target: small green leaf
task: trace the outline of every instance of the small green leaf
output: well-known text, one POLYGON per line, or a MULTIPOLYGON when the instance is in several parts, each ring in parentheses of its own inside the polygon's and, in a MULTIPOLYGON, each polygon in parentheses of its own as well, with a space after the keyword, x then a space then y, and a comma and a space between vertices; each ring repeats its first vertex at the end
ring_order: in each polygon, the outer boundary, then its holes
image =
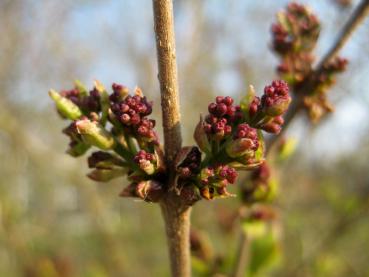
POLYGON ((87 152, 87 151, 90 147, 91 146, 81 141, 75 145, 67 150, 67 153, 72 156, 75 157, 81 156, 82 155, 87 152))
POLYGON ((82 119, 84 120, 77 120, 76 125, 78 132, 86 143, 93 145, 103 150, 108 150, 113 148, 115 144, 115 142, 113 136, 99 124, 96 122, 91 121, 87 119, 82 119))
POLYGON ((107 182, 115 178, 117 178, 125 175, 126 173, 127 175, 127 170, 123 169, 96 169, 92 171, 86 176, 95 181, 103 182, 107 182))
POLYGON ((70 100, 66 98, 61 96, 59 93, 54 90, 50 90, 49 92, 49 96, 54 100, 57 109, 60 114, 64 117, 71 120, 75 120, 81 117, 82 116, 82 112, 79 107, 70 100))
POLYGON ((82 96, 86 96, 88 95, 88 91, 86 87, 81 81, 77 80, 75 80, 74 82, 75 88, 80 92, 78 93, 82 96))
POLYGON ((108 93, 103 85, 99 81, 95 80, 94 85, 97 91, 99 92, 100 96, 100 103, 102 111, 100 122, 104 127, 106 123, 108 115, 109 107, 109 97, 108 93))
POLYGON ((248 119, 249 109, 249 107, 255 96, 255 90, 253 86, 251 85, 250 85, 245 96, 241 99, 240 103, 240 107, 244 114, 245 114, 246 118, 246 119, 248 119))

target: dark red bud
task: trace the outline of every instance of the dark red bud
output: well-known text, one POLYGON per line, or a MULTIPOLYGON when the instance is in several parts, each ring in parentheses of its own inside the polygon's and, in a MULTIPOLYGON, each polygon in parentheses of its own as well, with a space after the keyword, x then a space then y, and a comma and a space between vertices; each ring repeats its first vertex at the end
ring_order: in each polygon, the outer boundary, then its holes
POLYGON ((223 102, 224 97, 222 96, 217 96, 216 99, 216 103, 219 104, 223 102))
POLYGON ((209 113, 213 114, 214 113, 215 113, 217 108, 217 104, 213 103, 211 103, 210 105, 209 103, 208 109, 209 113))
POLYGON ((130 117, 128 114, 123 114, 121 117, 122 122, 126 124, 129 123, 131 118, 130 117))
POLYGON ((233 103, 234 102, 232 97, 226 96, 223 101, 223 103, 224 103, 228 106, 232 105, 233 103))
POLYGON ((228 110, 228 109, 226 104, 222 103, 221 103, 217 105, 216 110, 216 115, 220 117, 221 116, 222 116, 229 111, 228 110))

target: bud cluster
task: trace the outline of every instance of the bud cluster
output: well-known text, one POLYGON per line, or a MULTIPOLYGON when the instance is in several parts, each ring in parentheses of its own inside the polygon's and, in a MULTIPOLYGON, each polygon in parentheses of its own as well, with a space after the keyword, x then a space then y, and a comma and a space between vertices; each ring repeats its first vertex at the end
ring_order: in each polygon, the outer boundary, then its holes
POLYGON ((205 123, 203 127, 206 133, 210 137, 215 139, 219 141, 223 139, 232 133, 232 125, 242 117, 242 113, 240 111, 240 107, 233 105, 234 101, 232 97, 226 96, 228 97, 217 96, 215 103, 211 103, 208 107, 209 115, 205 119, 205 123))
POLYGON ((101 112, 100 97, 101 97, 99 91, 94 87, 87 95, 87 91, 82 88, 78 88, 76 85, 76 87, 70 90, 65 90, 60 92, 60 96, 64 97, 64 98, 68 99, 81 109, 82 112, 87 116, 92 116, 94 115, 90 113, 97 113, 101 112))
POLYGON ((226 146, 226 151, 229 156, 233 158, 242 157, 240 156, 245 156, 249 159, 254 157, 255 152, 259 149, 259 138, 256 129, 251 127, 246 123, 240 123, 237 127, 232 139, 226 146))
POLYGON ((217 97, 214 103, 209 104, 208 109, 209 113, 204 120, 200 116, 200 121, 197 126, 194 133, 194 137, 199 147, 206 155, 200 166, 201 171, 198 175, 197 180, 193 180, 193 174, 189 168, 182 168, 179 174, 185 179, 187 179, 198 187, 201 197, 208 199, 218 196, 225 196, 229 195, 226 189, 227 185, 234 183, 237 176, 236 170, 250 170, 256 168, 263 163, 264 145, 262 130, 267 132, 276 134, 280 132, 283 121, 283 115, 287 110, 291 100, 287 83, 278 79, 265 87, 264 94, 260 97, 255 96, 255 91, 251 85, 246 96, 241 100, 240 105, 234 105, 234 100, 230 97, 217 97))
POLYGON ((141 170, 143 170, 146 174, 151 175, 154 173, 155 173, 156 165, 156 161, 155 156, 151 153, 149 153, 144 150, 140 150, 135 156, 134 158, 134 162, 139 166, 141 170))
POLYGON ((147 202, 158 202, 164 196, 165 192, 165 191, 161 183, 154 180, 142 180, 144 181, 134 182, 132 183, 123 189, 121 193, 119 195, 122 197, 136 197, 141 199, 147 202))
POLYGON ((281 57, 281 62, 277 69, 282 78, 289 81, 292 84, 298 85, 304 80, 311 70, 314 59, 313 51, 316 45, 320 31, 320 24, 317 18, 309 9, 302 5, 293 2, 288 5, 285 11, 278 13, 277 22, 273 24, 271 29, 273 38, 272 41, 274 51, 281 57))
POLYGON ((196 176, 200 171, 201 159, 201 153, 197 147, 186 147, 182 149, 177 157, 176 161, 177 167, 176 165, 176 170, 180 178, 186 179, 192 177, 196 176))
POLYGON ((161 182, 164 172, 164 164, 161 150, 154 130, 155 121, 147 117, 152 113, 152 104, 143 95, 141 90, 137 88, 133 96, 129 95, 128 89, 121 85, 112 84, 113 93, 109 96, 103 85, 96 81, 93 89, 89 93, 81 83, 76 82, 74 89, 58 92, 52 90, 48 93, 55 102, 57 110, 62 117, 73 121, 63 131, 70 139, 68 154, 75 156, 81 156, 92 146, 104 151, 93 152, 88 159, 88 166, 93 169, 87 176, 94 180, 104 182, 125 175, 133 182, 130 187, 134 186, 135 193, 130 196, 140 197, 148 201, 158 201, 157 197, 162 194, 161 182), (152 196, 152 191, 156 191, 152 196))
POLYGON ((83 101, 82 100, 82 94, 77 88, 73 88, 73 89, 61 91, 60 94, 61 96, 66 98, 70 100, 75 104, 78 106, 81 106, 83 101))
POLYGON ((157 143, 157 136, 154 130, 155 124, 155 120, 149 119, 146 117, 152 113, 152 102, 148 102, 146 97, 143 96, 141 90, 136 89, 136 93, 134 96, 128 95, 128 91, 122 86, 117 84, 113 84, 112 87, 114 92, 109 98, 112 111, 115 117, 121 124, 125 128, 135 136, 141 140, 157 143))
POLYGON ((304 6, 294 2, 287 5, 286 11, 278 14, 278 22, 272 25, 273 43, 273 47, 276 52, 282 55, 286 55, 290 52, 309 52, 314 49, 320 30, 320 24, 317 18, 309 9, 304 6))
POLYGON ((330 62, 323 66, 321 71, 316 78, 316 88, 311 94, 304 97, 304 104, 307 109, 309 113, 309 116, 312 122, 318 122, 322 116, 323 116, 327 113, 334 111, 334 107, 333 106, 328 99, 327 94, 329 89, 335 84, 336 80, 336 74, 344 72, 347 66, 348 62, 347 60, 343 58, 337 57, 330 62))
POLYGON ((282 80, 273 81, 271 85, 266 86, 264 90, 264 94, 261 99, 261 105, 266 115, 271 116, 280 116, 286 111, 291 99, 289 95, 289 89, 287 83, 282 80))
MULTIPOLYGON (((294 91, 299 92, 302 87, 307 83, 311 82, 315 84, 309 91, 304 91, 304 103, 312 121, 316 122, 325 114, 334 110, 327 98, 327 91, 335 83, 335 75, 344 71, 347 64, 347 60, 339 57, 325 65, 320 72, 314 72, 313 67, 315 57, 313 52, 318 40, 320 31, 320 23, 316 16, 305 6, 295 3, 290 3, 284 11, 278 14, 276 23, 271 26, 273 50, 280 56, 280 63, 277 67, 278 74, 291 85, 294 91)), ((269 129, 279 129, 275 126, 268 126, 269 129)))
POLYGON ((202 169, 199 175, 200 187, 200 195, 204 198, 208 200, 213 199, 215 195, 222 196, 227 196, 231 195, 227 192, 226 187, 230 184, 234 184, 236 180, 238 175, 235 169, 227 165, 218 165, 214 167, 210 166, 202 169))
POLYGON ((76 122, 71 122, 67 127, 62 130, 63 133, 68 136, 70 140, 69 144, 69 148, 67 151, 68 154, 75 157, 79 156, 85 153, 90 147, 90 146, 85 143, 84 142, 81 134, 79 134, 77 129, 76 122))
POLYGON ((257 138, 257 130, 251 127, 246 123, 242 123, 237 126, 237 129, 233 137, 235 139, 241 139, 246 138, 252 140, 253 146, 253 150, 257 150, 259 144, 257 138))
POLYGON ((248 116, 253 126, 261 129, 267 132, 277 134, 279 133, 284 122, 282 115, 286 112, 291 101, 291 98, 289 92, 289 88, 286 82, 282 80, 275 80, 269 85, 264 88, 264 93, 261 98, 255 96, 252 87, 250 92, 251 96, 251 100, 249 105, 244 109, 248 112, 248 116))
MULTIPOLYGON (((57 109, 63 118, 72 120, 71 124, 63 131, 71 140, 69 153, 74 156, 82 155, 92 146, 97 147, 100 151, 93 152, 88 159, 88 165, 92 170, 88 175, 91 179, 104 182, 127 174, 131 183, 119 195, 137 197, 150 202, 158 202, 166 190, 162 184, 168 176, 165 167, 163 152, 158 143, 157 136, 154 130, 155 121, 148 117, 152 112, 152 105, 137 87, 134 95, 130 95, 127 88, 118 84, 112 84, 113 92, 110 96, 102 85, 96 81, 94 88, 88 93, 81 84, 77 83, 75 89, 59 93, 50 90, 50 97, 55 101, 57 109)), ((290 98, 287 84, 282 81, 275 81, 270 85, 265 87, 264 94, 261 98, 255 96, 253 90, 236 106, 232 97, 219 96, 208 107, 209 113, 203 121, 202 116, 193 136, 200 148, 194 146, 181 148, 175 159, 176 181, 174 189, 189 206, 201 198, 210 199, 232 195, 227 190, 228 184, 234 184, 238 175, 237 170, 249 170, 259 166, 263 161, 264 142, 261 130, 277 133, 283 121, 282 116, 290 102, 290 98), (204 159, 200 150, 206 153, 204 159)))

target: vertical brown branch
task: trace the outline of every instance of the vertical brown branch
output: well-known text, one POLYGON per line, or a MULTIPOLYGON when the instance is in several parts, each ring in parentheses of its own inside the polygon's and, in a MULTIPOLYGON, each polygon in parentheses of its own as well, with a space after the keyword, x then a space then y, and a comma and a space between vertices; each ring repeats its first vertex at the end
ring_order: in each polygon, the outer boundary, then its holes
POLYGON ((181 198, 172 189, 174 186, 174 167, 173 163, 176 153, 180 150, 182 141, 180 126, 180 115, 176 60, 174 28, 173 9, 172 0, 153 0, 154 22, 156 41, 158 64, 158 76, 160 83, 162 113, 164 134, 165 152, 167 164, 169 171, 169 178, 167 181, 168 192, 166 196, 160 203, 165 225, 171 265, 172 276, 179 277, 186 277, 191 275, 190 258, 189 232, 190 228, 190 214, 191 208, 183 202, 181 198))
POLYGON ((174 194, 170 194, 161 204, 161 208, 165 224, 171 267, 171 272, 173 277, 187 277, 191 276, 190 249, 190 217, 191 207, 181 204, 181 199, 174 194))
POLYGON ((164 131, 165 155, 170 164, 173 160, 175 155, 181 146, 180 114, 177 73, 174 27, 172 0, 153 0, 154 18, 154 25, 156 37, 156 41, 158 64, 159 73, 158 76, 160 83, 163 125, 164 131))

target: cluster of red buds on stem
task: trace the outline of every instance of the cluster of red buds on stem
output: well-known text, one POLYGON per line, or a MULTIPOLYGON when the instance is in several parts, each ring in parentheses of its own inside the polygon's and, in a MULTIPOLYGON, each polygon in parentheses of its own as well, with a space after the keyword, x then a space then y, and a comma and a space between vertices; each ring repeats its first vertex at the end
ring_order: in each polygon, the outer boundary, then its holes
POLYGON ((347 67, 348 61, 346 58, 336 57, 331 61, 324 65, 323 66, 321 72, 315 76, 313 81, 316 83, 315 89, 308 95, 304 96, 304 106, 308 109, 310 118, 314 122, 318 122, 320 118, 328 112, 334 111, 334 107, 327 98, 327 94, 330 88, 335 84, 336 80, 336 75, 345 71, 347 67))
MULTIPOLYGON (((130 183, 119 195, 137 197, 149 202, 158 202, 165 193, 166 189, 163 184, 168 176, 165 166, 162 149, 158 141, 158 137, 154 129, 156 121, 148 117, 152 112, 152 103, 148 101, 139 88, 135 89, 134 95, 130 95, 126 87, 116 84, 111 85, 113 91, 110 95, 98 81, 90 92, 78 81, 72 90, 58 92, 51 90, 49 94, 56 104, 57 109, 62 118, 72 121, 63 131, 70 139, 68 153, 74 156, 81 156, 93 146, 99 150, 92 152, 88 159, 88 165, 92 170, 87 176, 94 180, 104 182, 126 175, 130 183)), ((201 117, 194 134, 198 146, 185 147, 177 154, 175 162, 176 176, 176 191, 189 205, 202 198, 209 200, 215 197, 223 197, 231 195, 227 190, 228 185, 235 183, 238 176, 237 170, 253 170, 264 162, 264 143, 262 131, 278 135, 283 123, 283 116, 291 101, 287 84, 283 81, 274 81, 264 88, 264 94, 260 97, 256 96, 252 85, 238 106, 231 97, 216 96, 215 102, 208 104, 208 114, 203 118, 201 117)))
POLYGON ((275 134, 280 132, 283 121, 282 117, 291 102, 288 85, 282 80, 273 82, 264 88, 264 94, 260 97, 256 96, 252 85, 239 105, 235 104, 233 98, 218 96, 213 103, 208 104, 208 113, 203 119, 202 115, 194 133, 194 137, 199 149, 193 146, 190 151, 181 151, 178 156, 177 169, 179 173, 178 184, 179 190, 188 186, 193 186, 200 197, 208 200, 217 197, 223 197, 232 195, 227 191, 228 185, 235 183, 238 175, 237 171, 255 169, 264 162, 264 141, 262 131, 275 134), (200 149, 205 155, 202 159, 200 149))
POLYGON ((72 122, 62 131, 70 138, 68 153, 75 157, 85 154, 92 146, 99 150, 91 153, 88 159, 88 165, 92 170, 87 176, 93 180, 104 182, 123 176, 127 176, 131 183, 122 191, 121 196, 129 196, 138 197, 146 201, 157 202, 164 193, 162 181, 165 177, 165 169, 162 151, 158 141, 158 137, 154 129, 156 121, 148 117, 152 112, 152 103, 148 101, 139 88, 135 88, 135 94, 130 96, 127 87, 117 84, 112 85, 113 93, 109 95, 101 83, 96 81, 92 90, 88 91, 80 82, 76 81, 74 89, 58 92, 50 90, 49 95, 55 102, 57 110, 63 119, 67 119, 72 122))
POLYGON ((287 80, 290 84, 299 85, 309 73, 311 71, 314 58, 313 51, 316 45, 320 31, 320 24, 317 18, 309 9, 302 5, 295 3, 289 3, 285 11, 278 13, 277 22, 272 25, 272 32, 273 38, 272 45, 274 50, 280 57, 281 61, 277 68, 277 70, 283 79, 287 80))
POLYGON ((280 59, 280 63, 277 67, 277 71, 281 78, 287 81, 294 92, 301 92, 300 88, 307 83, 312 83, 316 84, 307 91, 302 91, 303 93, 305 107, 308 111, 312 122, 316 122, 325 114, 334 110, 327 98, 327 91, 335 82, 335 76, 345 70, 348 62, 345 58, 337 57, 324 66, 317 73, 313 69, 315 58, 314 52, 320 33, 320 22, 310 9, 303 5, 293 2, 287 5, 285 11, 278 13, 277 22, 272 25, 272 45, 273 49, 280 59))

